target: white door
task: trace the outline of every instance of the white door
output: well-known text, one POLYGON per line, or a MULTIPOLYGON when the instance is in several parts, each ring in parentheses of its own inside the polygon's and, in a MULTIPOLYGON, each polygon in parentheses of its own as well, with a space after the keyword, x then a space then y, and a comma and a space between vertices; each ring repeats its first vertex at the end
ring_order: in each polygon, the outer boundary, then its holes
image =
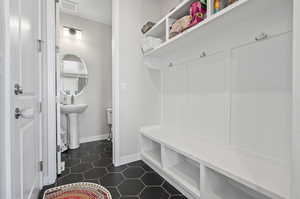
POLYGON ((11 130, 12 138, 12 178, 13 184, 12 199, 36 199, 41 185, 40 158, 40 115, 40 104, 41 60, 41 54, 39 50, 40 30, 41 25, 40 16, 40 0, 10 0, 10 51, 11 83, 16 87, 15 91, 11 95, 12 110, 15 111, 15 116, 11 120, 12 132, 11 130))

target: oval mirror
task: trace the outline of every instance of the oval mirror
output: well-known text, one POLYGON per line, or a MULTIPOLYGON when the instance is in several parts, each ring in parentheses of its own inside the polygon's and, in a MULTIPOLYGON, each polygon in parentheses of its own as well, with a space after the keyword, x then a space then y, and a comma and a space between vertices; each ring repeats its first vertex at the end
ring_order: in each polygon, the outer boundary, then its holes
POLYGON ((65 95, 72 96, 72 95, 77 96, 81 94, 83 94, 82 93, 86 87, 88 82, 88 73, 86 65, 83 59, 78 56, 70 54, 65 54, 62 59, 61 70, 61 87, 62 91, 65 95))

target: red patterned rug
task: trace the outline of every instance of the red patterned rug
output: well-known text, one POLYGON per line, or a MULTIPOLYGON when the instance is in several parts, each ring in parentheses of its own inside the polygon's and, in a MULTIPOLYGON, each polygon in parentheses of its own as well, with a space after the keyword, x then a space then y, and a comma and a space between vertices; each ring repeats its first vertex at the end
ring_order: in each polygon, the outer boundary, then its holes
POLYGON ((97 184, 91 183, 87 183, 83 182, 85 183, 78 183, 70 184, 62 186, 49 189, 44 193, 43 199, 112 199, 111 195, 109 191, 103 187, 97 184))

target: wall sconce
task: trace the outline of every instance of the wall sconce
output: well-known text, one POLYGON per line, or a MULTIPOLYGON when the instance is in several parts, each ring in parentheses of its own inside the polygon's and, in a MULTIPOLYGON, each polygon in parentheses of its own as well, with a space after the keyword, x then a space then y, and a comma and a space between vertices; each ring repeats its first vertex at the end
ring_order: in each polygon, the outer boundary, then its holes
POLYGON ((77 39, 81 39, 82 37, 82 30, 76 28, 64 26, 63 29, 63 35, 67 37, 71 37, 77 39))

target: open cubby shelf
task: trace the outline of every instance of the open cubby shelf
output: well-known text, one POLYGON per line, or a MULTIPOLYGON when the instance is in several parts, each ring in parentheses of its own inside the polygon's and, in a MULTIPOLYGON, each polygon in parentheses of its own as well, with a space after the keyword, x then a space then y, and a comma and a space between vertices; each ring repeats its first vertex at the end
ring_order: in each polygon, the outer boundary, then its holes
POLYGON ((199 163, 196 162, 191 159, 176 152, 166 147, 165 150, 165 154, 164 167, 167 173, 174 178, 177 182, 182 184, 185 188, 186 189, 193 193, 197 196, 200 196, 200 167, 199 163))
POLYGON ((201 22, 195 26, 176 36, 172 38, 169 38, 169 36, 168 32, 173 22, 188 14, 189 12, 189 8, 191 4, 194 0, 184 0, 182 3, 177 6, 174 10, 169 13, 152 27, 146 34, 145 32, 145 36, 151 36, 163 39, 164 42, 160 45, 145 54, 146 56, 155 55, 160 52, 158 52, 162 47, 167 48, 167 45, 172 42, 182 37, 183 39, 185 34, 192 32, 205 24, 207 24, 214 20, 214 19, 219 17, 230 12, 233 9, 249 1, 250 0, 240 0, 225 8, 219 12, 217 13, 213 13, 213 12, 210 5, 212 5, 213 0, 208 0, 208 6, 207 15, 206 19, 201 22))
POLYGON ((219 173, 218 173, 211 169, 207 168, 205 168, 205 173, 206 173, 204 185, 206 191, 209 198, 212 199, 242 199, 240 198, 247 199, 271 199, 271 198, 259 193, 254 191, 243 185, 234 181, 219 173))
MULTIPOLYGON (((180 52, 184 53, 188 48, 195 44, 195 40, 199 42, 199 44, 211 37, 212 33, 222 32, 230 30, 236 23, 239 27, 242 21, 244 27, 252 26, 255 20, 260 20, 265 17, 263 13, 272 5, 272 12, 281 12, 285 2, 281 0, 239 0, 228 6, 217 13, 213 13, 212 4, 213 6, 213 0, 208 0, 207 2, 208 6, 206 18, 201 22, 178 35, 169 39, 169 29, 173 22, 181 17, 188 15, 189 7, 194 0, 185 0, 163 18, 144 35, 147 36, 154 36, 163 39, 164 42, 144 54, 145 57, 163 57, 172 55, 175 52, 180 52)), ((271 27, 269 35, 275 34, 271 27)), ((253 38, 258 35, 252 35, 253 38)), ((260 34, 258 32, 254 34, 260 34)))
POLYGON ((143 136, 142 139, 142 155, 149 161, 153 163, 158 167, 161 167, 161 148, 160 144, 148 138, 143 136))
POLYGON ((172 132, 165 129, 161 129, 159 125, 141 128, 142 138, 142 151, 143 157, 153 164, 157 166, 167 175, 187 190, 197 198, 200 198, 200 195, 207 194, 213 199, 237 199, 241 198, 250 199, 287 199, 289 194, 289 170, 288 165, 279 165, 269 160, 248 154, 229 147, 212 145, 205 142, 201 142, 201 138, 195 138, 188 140, 184 137, 184 133, 172 132), (201 166, 205 168, 201 170, 201 166), (221 197, 220 193, 224 194, 221 197), (182 140, 185 140, 183 144, 182 140), (204 179, 202 182, 200 179, 204 179))
POLYGON ((166 20, 164 17, 163 19, 156 23, 155 26, 154 26, 145 34, 148 36, 156 37, 162 39, 164 41, 166 41, 166 20))

